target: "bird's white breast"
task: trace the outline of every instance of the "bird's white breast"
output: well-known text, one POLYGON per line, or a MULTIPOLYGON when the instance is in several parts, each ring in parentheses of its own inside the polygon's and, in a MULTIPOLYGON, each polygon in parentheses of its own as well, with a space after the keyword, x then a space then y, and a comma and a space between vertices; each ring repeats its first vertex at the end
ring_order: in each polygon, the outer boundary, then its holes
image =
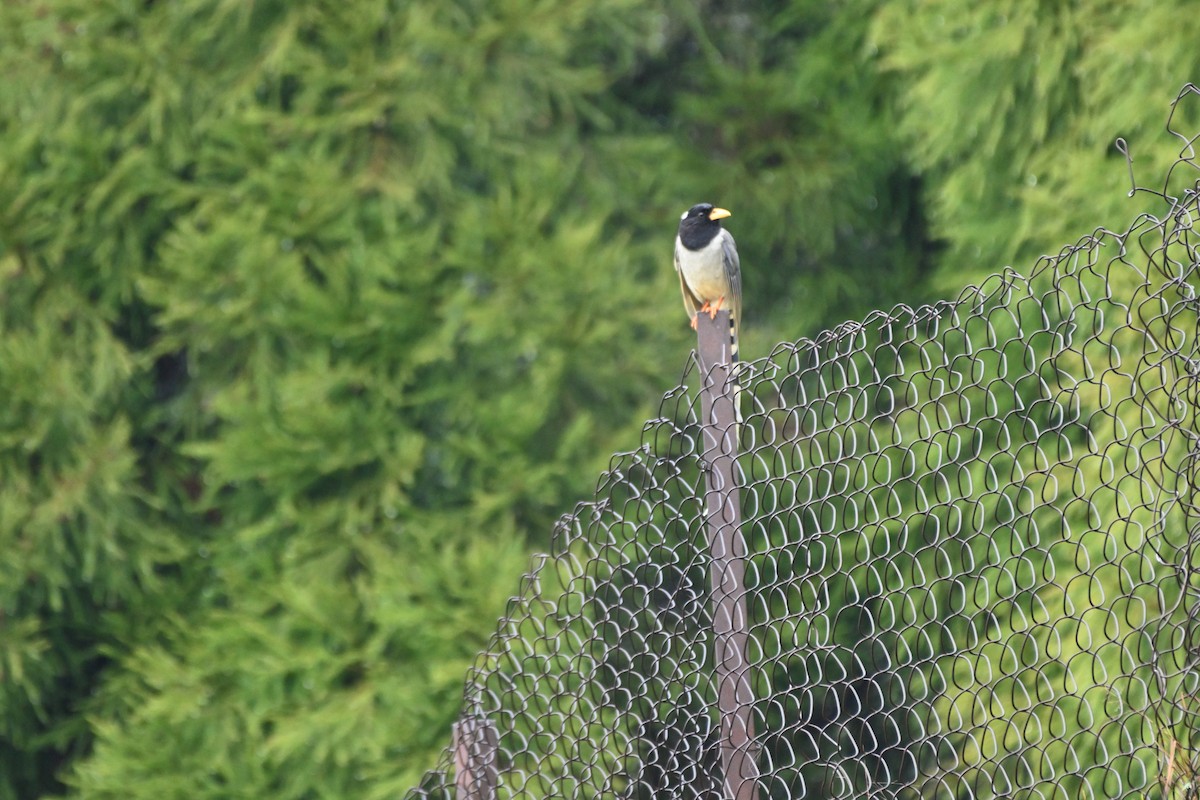
POLYGON ((718 234, 704 248, 695 251, 686 249, 677 237, 676 250, 682 275, 690 291, 702 302, 715 302, 718 298, 727 295, 729 291, 724 263, 722 236, 718 234))

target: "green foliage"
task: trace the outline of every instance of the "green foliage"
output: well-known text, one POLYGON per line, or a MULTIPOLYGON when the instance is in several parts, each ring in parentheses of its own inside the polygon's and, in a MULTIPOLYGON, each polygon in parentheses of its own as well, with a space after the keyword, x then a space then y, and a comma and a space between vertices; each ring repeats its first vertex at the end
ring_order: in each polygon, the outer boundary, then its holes
POLYGON ((1088 19, 1015 4, 1007 16, 944 5, 796 0, 781 4, 509 0, 302 2, 54 0, 0 6, 0 501, 0 800, 68 793, 88 797, 389 796, 414 783, 446 741, 467 665, 490 633, 532 545, 543 547, 553 518, 585 495, 611 451, 627 448, 690 346, 668 255, 677 213, 701 198, 730 206, 747 276, 747 352, 895 301, 923 299, 937 252, 926 229, 922 186, 931 186, 936 234, 950 246, 941 279, 959 286, 964 262, 980 272, 1111 220, 1095 182, 1124 169, 1107 147, 1115 131, 1141 147, 1194 53, 1191 18, 1169 5, 1132 17, 1106 5, 1088 19), (1143 68, 1119 70, 1121 53, 1143 68))
POLYGON ((625 17, 626 5, 542 11, 534 28, 518 9, 264 4, 175 3, 145 8, 114 2, 5 8, 4 41, 6 146, 0 231, 5 271, 5 474, 2 543, 5 561, 2 795, 28 797, 55 790, 61 778, 87 796, 389 796, 413 782, 444 743, 466 666, 488 633, 525 561, 525 532, 544 531, 566 499, 583 495, 604 455, 636 432, 636 408, 652 397, 668 342, 680 352, 686 327, 656 325, 641 282, 672 290, 670 274, 636 258, 574 187, 588 178, 573 150, 581 115, 605 79, 589 62, 607 57, 609 20, 625 17))
MULTIPOLYGON (((1179 0, 1150 4, 1107 3, 1099 0, 1071 3, 1042 3, 1020 0, 970 4, 946 0, 919 2, 904 0, 884 4, 874 21, 871 40, 882 52, 882 62, 901 88, 901 126, 912 162, 927 181, 933 234, 948 244, 938 283, 950 292, 967 277, 977 279, 1008 262, 1020 267, 1100 227, 1121 231, 1133 214, 1122 193, 1130 188, 1124 157, 1113 143, 1121 136, 1131 145, 1138 181, 1154 189, 1183 146, 1183 141, 1162 135, 1167 109, 1182 84, 1197 73, 1200 57, 1194 45, 1200 24, 1189 3, 1179 0)), ((1196 108, 1174 123, 1184 132, 1195 130, 1196 108)))

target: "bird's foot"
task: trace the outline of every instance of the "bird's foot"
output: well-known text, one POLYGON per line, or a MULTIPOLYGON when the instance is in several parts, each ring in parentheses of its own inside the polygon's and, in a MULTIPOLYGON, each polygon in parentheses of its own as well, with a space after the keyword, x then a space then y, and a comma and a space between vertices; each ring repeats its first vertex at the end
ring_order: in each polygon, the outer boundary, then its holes
POLYGON ((720 309, 724 301, 724 296, 720 296, 714 305, 705 304, 705 307, 701 309, 709 311, 710 319, 715 319, 716 314, 720 309))
POLYGON ((698 320, 697 319, 697 315, 693 315, 690 320, 690 326, 693 330, 697 329, 698 320))

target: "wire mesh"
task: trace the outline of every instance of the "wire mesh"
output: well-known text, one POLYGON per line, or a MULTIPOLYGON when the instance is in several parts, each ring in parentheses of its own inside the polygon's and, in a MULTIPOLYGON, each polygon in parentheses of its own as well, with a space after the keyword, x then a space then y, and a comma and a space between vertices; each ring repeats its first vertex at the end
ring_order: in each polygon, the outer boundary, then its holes
MULTIPOLYGON (((876 312, 742 365, 739 476, 752 740, 758 798, 1193 797, 1200 744, 1200 527, 1197 514, 1200 244, 1193 137, 1180 136, 1186 148, 1168 176, 1164 217, 1141 216, 1123 233, 1101 230, 1037 264, 1028 278, 1008 269, 944 303, 876 312)), ((496 726, 494 797, 723 798, 723 783, 710 571, 717 568, 708 549, 698 368, 693 365, 646 428, 640 448, 614 457, 593 501, 560 520, 552 552, 533 567, 468 679, 466 715, 496 726)), ((447 759, 409 795, 414 800, 455 794, 447 759)))

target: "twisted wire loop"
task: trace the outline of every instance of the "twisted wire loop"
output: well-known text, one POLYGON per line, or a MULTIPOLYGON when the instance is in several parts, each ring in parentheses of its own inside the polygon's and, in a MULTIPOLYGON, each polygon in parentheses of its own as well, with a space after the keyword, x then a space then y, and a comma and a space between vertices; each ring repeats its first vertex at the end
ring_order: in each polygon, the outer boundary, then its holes
MULTIPOLYGON (((1200 243, 1193 136, 1172 171, 1175 186, 1164 217, 1141 216, 1123 233, 1100 230, 1038 263, 1028 277, 1006 269, 944 303, 879 311, 741 366, 740 476, 756 787, 760 798, 1124 798, 1196 796, 1200 751, 1200 358, 1200 243)), ((693 364, 645 428, 640 448, 614 457, 592 501, 560 520, 552 552, 533 567, 467 679, 473 710, 498 731, 495 795, 502 798, 723 798, 717 702, 698 369, 693 364)), ((454 796, 449 752, 410 798, 454 796)))

